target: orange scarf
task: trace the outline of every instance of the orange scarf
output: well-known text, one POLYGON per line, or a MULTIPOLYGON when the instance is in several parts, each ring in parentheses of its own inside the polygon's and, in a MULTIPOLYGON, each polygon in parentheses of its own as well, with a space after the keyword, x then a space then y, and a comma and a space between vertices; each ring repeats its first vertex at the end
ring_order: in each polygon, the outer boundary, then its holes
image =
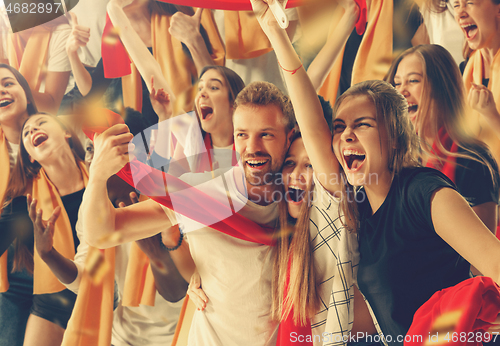
MULTIPOLYGON (((467 126, 472 130, 476 138, 487 144, 497 162, 500 163, 500 141, 485 118, 477 112, 472 112, 466 115, 467 126)), ((481 51, 474 51, 471 56, 466 66, 463 76, 464 83, 467 93, 469 92, 472 82, 481 86, 484 76, 484 60, 481 51)), ((488 86, 488 89, 492 91, 494 99, 496 103, 497 110, 500 110, 500 49, 495 56, 490 67, 490 78, 488 86)))
POLYGON ((50 39, 52 30, 44 26, 39 26, 19 33, 11 34, 11 40, 9 40, 9 50, 8 54, 9 64, 20 72, 26 79, 31 89, 35 91, 39 90, 42 81, 44 77, 44 71, 46 64, 50 39), (30 32, 24 43, 25 32, 30 32))
MULTIPOLYGON (((38 200, 38 207, 42 209, 43 213, 43 219, 48 219, 58 205, 61 207, 61 214, 55 224, 55 229, 53 241, 55 249, 63 256, 69 259, 73 260, 75 255, 73 233, 69 219, 57 189, 49 179, 46 174, 43 167, 33 181, 32 185, 32 195, 34 199, 38 200)), ((34 251, 34 294, 43 294, 60 292, 66 288, 55 276, 50 269, 40 257, 37 251, 34 251)), ((79 162, 79 167, 86 187, 88 179, 88 173, 83 162, 79 162)))
MULTIPOLYGON (((352 73, 352 85, 366 80, 379 79, 383 79, 388 70, 392 62, 393 40, 392 22, 393 14, 393 1, 372 0, 368 17, 368 23, 354 62, 352 73)), ((319 92, 326 100, 334 101, 337 97, 338 87, 340 79, 344 50, 344 47, 339 57, 336 61, 319 92)), ((336 26, 340 18, 343 13, 335 13, 329 35, 336 35, 336 26)))
POLYGON ((262 30, 252 11, 224 11, 225 40, 228 59, 244 59, 255 58, 271 51, 272 47, 267 37, 262 30))
MULTIPOLYGON (((153 55, 159 64, 165 77, 173 92, 178 97, 186 93, 197 79, 197 72, 194 63, 187 57, 182 48, 181 42, 170 35, 168 30, 170 26, 170 22, 171 16, 155 14, 151 16, 151 24, 153 48, 153 55)), ((141 76, 132 62, 132 73, 122 77, 122 81, 123 97, 125 106, 133 108, 138 111, 142 111, 142 87, 141 76)), ((210 11, 203 11, 201 23, 207 32, 213 51, 212 57, 216 65, 224 65, 225 61, 223 44, 215 25, 213 17, 210 11)), ((194 97, 186 97, 185 102, 181 106, 185 110, 189 110, 193 109, 194 97)))
MULTIPOLYGON (((10 161, 7 144, 7 141, 0 126, 0 190, 0 213, 2 209, 6 191, 10 177, 10 161)), ((6 292, 9 289, 7 261, 8 251, 4 251, 6 252, 0 257, 0 293, 6 292)))
MULTIPOLYGON (((131 247, 130 254, 126 272, 124 290, 122 300, 122 305, 134 307, 141 305, 155 306, 156 289, 155 282, 148 256, 140 249, 136 242, 132 242, 131 247)), ((144 201, 150 198, 141 194, 139 201, 144 201)))
POLYGON ((99 250, 89 246, 89 255, 87 258, 85 268, 78 293, 73 312, 67 326, 61 346, 109 346, 111 343, 111 336, 113 317, 114 287, 115 248, 111 248, 104 250, 99 250), (96 273, 101 270, 106 271, 100 274, 103 279, 99 282, 94 282, 96 273), (103 254, 100 260, 96 261, 94 254, 99 254, 103 254))

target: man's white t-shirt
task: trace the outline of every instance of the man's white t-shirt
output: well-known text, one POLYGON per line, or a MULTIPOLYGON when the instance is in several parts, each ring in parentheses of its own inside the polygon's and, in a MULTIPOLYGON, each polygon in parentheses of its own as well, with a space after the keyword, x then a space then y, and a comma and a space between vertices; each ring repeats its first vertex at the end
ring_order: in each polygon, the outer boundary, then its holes
MULTIPOLYGON (((181 228, 186 234, 191 253, 201 278, 202 287, 209 300, 204 311, 195 311, 190 331, 188 345, 223 345, 254 346, 275 345, 277 325, 271 321, 271 303, 272 299, 271 284, 272 275, 271 250, 269 246, 238 239, 200 224, 178 214, 177 217, 181 228)), ((259 224, 275 227, 278 214, 277 202, 263 207, 248 200, 245 194, 238 190, 235 180, 243 177, 237 171, 240 167, 235 167, 227 171, 219 170, 214 173, 218 178, 211 180, 212 172, 182 175, 181 179, 221 202, 230 196, 232 204, 239 214, 259 224)))

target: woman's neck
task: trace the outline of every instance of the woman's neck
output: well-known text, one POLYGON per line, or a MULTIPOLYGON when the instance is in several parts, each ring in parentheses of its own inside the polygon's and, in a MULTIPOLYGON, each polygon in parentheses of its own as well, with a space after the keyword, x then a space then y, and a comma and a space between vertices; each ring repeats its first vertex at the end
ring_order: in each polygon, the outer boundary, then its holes
POLYGON ((499 41, 489 47, 485 48, 484 47, 481 51, 484 59, 484 78, 489 79, 490 77, 490 72, 492 63, 497 53, 499 52, 500 48, 500 39, 496 40, 499 41))
POLYGON ((364 186, 365 191, 372 210, 372 216, 379 209, 386 199, 391 187, 392 183, 393 177, 391 172, 387 171, 387 172, 377 178, 375 182, 371 182, 371 184, 364 186))
POLYGON ((5 137, 9 143, 16 144, 20 144, 21 134, 24 121, 28 118, 27 112, 26 115, 21 116, 19 117, 15 120, 11 122, 4 122, 0 124, 5 137))
POLYGON ((210 134, 212 142, 213 147, 226 147, 232 145, 234 141, 233 132, 233 131, 221 131, 217 133, 212 133, 210 134))
POLYGON ((41 165, 43 167, 47 176, 57 189, 60 195, 63 196, 76 192, 84 188, 84 183, 81 171, 74 158, 73 153, 65 153, 56 159, 41 165))

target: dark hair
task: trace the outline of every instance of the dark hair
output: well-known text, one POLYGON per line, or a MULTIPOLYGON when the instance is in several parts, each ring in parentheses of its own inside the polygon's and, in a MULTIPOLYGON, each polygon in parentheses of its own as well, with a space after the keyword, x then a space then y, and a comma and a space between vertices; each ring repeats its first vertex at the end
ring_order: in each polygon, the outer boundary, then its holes
POLYGON ((206 66, 201 70, 199 78, 200 78, 209 70, 215 70, 221 74, 225 80, 229 90, 228 96, 230 104, 233 104, 238 94, 245 88, 245 84, 241 77, 237 73, 230 69, 224 66, 212 65, 208 65, 210 66, 206 66))
POLYGON ((8 70, 13 74, 20 85, 23 89, 25 93, 27 101, 27 109, 28 115, 32 115, 38 113, 38 110, 36 106, 35 100, 31 91, 30 87, 28 83, 22 74, 17 70, 11 66, 6 64, 1 64, 0 62, 0 68, 3 68, 8 70))
POLYGON ((269 82, 257 81, 258 82, 253 82, 244 88, 236 97, 234 111, 238 107, 243 105, 250 106, 260 106, 275 105, 282 111, 285 128, 285 132, 287 133, 293 129, 296 124, 293 106, 288 96, 283 93, 279 88, 269 82))
MULTIPOLYGON (((13 169, 7 191, 6 192, 6 200, 5 205, 9 203, 15 197, 25 194, 27 189, 34 178, 39 172, 41 165, 37 162, 31 162, 30 157, 25 148, 24 143, 21 136, 17 162, 13 169)), ((77 162, 85 160, 85 151, 76 134, 57 117, 47 113, 40 112, 39 115, 46 115, 51 117, 60 125, 62 129, 69 132, 71 136, 68 140, 69 147, 71 148, 76 161, 77 162)), ((28 119, 24 122, 23 127, 28 119)))
MULTIPOLYGON (((33 180, 39 173, 41 166, 38 162, 31 162, 29 155, 26 150, 22 139, 21 138, 17 162, 13 169, 6 193, 6 201, 4 207, 11 203, 14 198, 25 194, 30 186, 33 180)), ((19 271, 25 268, 32 273, 33 269, 32 250, 28 244, 20 241, 16 241, 14 258, 12 272, 19 271)), ((69 132, 72 137, 68 139, 68 143, 73 153, 76 162, 84 161, 85 156, 85 152, 76 134, 55 116, 45 113, 36 113, 50 116, 65 130, 69 132)), ((25 126, 26 120, 23 127, 25 126)))
POLYGON ((330 102, 326 100, 320 95, 318 95, 319 100, 322 108, 324 117, 327 123, 328 127, 331 133, 333 130, 333 110, 330 102))

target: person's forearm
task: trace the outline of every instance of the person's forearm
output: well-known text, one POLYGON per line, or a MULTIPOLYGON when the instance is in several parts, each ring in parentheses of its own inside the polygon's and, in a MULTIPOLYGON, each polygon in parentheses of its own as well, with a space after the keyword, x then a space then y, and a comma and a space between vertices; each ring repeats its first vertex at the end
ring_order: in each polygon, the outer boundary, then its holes
POLYGON ((500 114, 497 109, 496 113, 495 111, 492 115, 486 117, 487 120, 493 130, 499 139, 500 139, 500 114))
POLYGON ((193 42, 185 43, 188 48, 190 52, 198 74, 199 75, 202 69, 206 66, 213 65, 215 64, 211 56, 201 35, 200 35, 194 39, 193 42))
POLYGON ((45 82, 45 91, 42 93, 38 91, 32 90, 32 93, 36 103, 38 110, 42 112, 46 112, 52 114, 57 114, 69 80, 70 71, 62 72, 48 71, 46 75, 45 82))
POLYGON ((72 53, 68 54, 68 56, 71 66, 74 78, 79 91, 84 97, 88 94, 91 89, 92 85, 92 79, 90 74, 87 70, 84 65, 81 61, 76 51, 72 53))
POLYGON ((354 28, 356 21, 358 12, 356 10, 356 6, 354 5, 346 9, 333 34, 328 38, 326 43, 309 66, 307 72, 316 91, 320 89, 328 75, 349 37, 354 28))
POLYGON ((105 241, 106 236, 114 232, 115 228, 115 209, 109 200, 107 192, 107 179, 102 179, 91 174, 83 198, 81 208, 82 208, 83 226, 84 237, 89 245, 99 248, 105 248, 116 245, 105 241))
POLYGON ((76 278, 78 274, 78 270, 74 262, 66 258, 60 254, 57 250, 53 248, 50 252, 41 256, 42 260, 46 263, 54 274, 62 283, 66 285, 72 283, 76 278))
MULTIPOLYGON (((278 60, 283 69, 289 70, 283 73, 284 78, 300 129, 305 132, 303 136, 314 132, 319 129, 321 132, 325 129, 318 125, 318 119, 321 120, 323 111, 319 102, 314 88, 304 68, 300 67, 302 64, 291 43, 286 33, 283 29, 277 27, 271 29, 269 33, 269 38, 275 51, 278 60), (299 68, 292 75, 289 71, 299 68)), ((306 142, 306 137, 303 141, 306 142)))
MULTIPOLYGON (((181 274, 169 253, 165 250, 166 254, 160 259, 151 261, 151 267, 155 280, 156 289, 164 299, 170 302, 176 302, 183 298, 186 294, 188 283, 186 280, 181 274)), ((181 250, 179 249, 175 251, 181 250)))
POLYGON ((138 34, 132 27, 128 18, 121 7, 114 3, 110 2, 107 7, 109 16, 114 26, 119 28, 119 36, 132 60, 137 68, 142 77, 146 82, 149 91, 151 92, 151 86, 150 84, 151 76, 154 76, 155 86, 156 89, 162 89, 169 94, 171 98, 171 102, 174 102, 175 96, 164 77, 160 66, 148 50, 146 46, 138 34))

